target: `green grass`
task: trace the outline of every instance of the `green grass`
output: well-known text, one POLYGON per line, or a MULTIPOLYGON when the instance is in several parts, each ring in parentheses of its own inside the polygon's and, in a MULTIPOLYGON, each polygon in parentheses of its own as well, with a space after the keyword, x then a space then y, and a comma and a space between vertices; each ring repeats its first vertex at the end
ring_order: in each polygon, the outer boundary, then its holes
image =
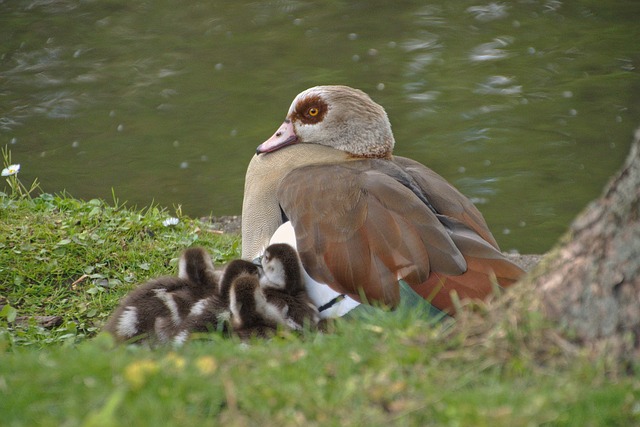
POLYGON ((238 255, 239 236, 218 236, 206 224, 184 217, 176 226, 164 226, 163 221, 171 215, 156 206, 139 210, 108 204, 100 200, 80 201, 65 195, 57 196, 44 194, 35 198, 1 197, 0 202, 0 304, 7 304, 0 314, 0 320, 11 320, 14 316, 63 315, 63 325, 53 330, 43 330, 32 323, 26 328, 14 328, 7 332, 0 332, 0 338, 15 344, 40 346, 55 341, 75 341, 94 334, 117 303, 120 297, 138 283, 159 275, 175 274, 177 258, 183 249, 192 245, 201 245, 210 249, 214 262, 224 262, 238 255))
POLYGON ((247 425, 342 425, 564 426, 623 426, 640 424, 640 376, 626 373, 603 353, 582 350, 561 339, 539 313, 527 305, 526 291, 513 302, 477 306, 454 323, 435 323, 410 309, 393 312, 371 310, 360 316, 337 321, 329 333, 283 334, 271 340, 246 344, 214 334, 199 337, 179 349, 115 346, 99 329, 118 302, 133 286, 153 276, 175 274, 177 257, 183 248, 197 244, 209 248, 217 265, 239 256, 239 237, 215 234, 206 224, 179 215, 180 224, 168 228, 161 223, 171 214, 158 207, 139 209, 97 200, 81 201, 65 195, 32 197, 12 190, 0 198, 0 305, 5 305, 0 314, 0 426, 247 425), (60 315, 63 323, 48 330, 38 325, 33 316, 60 315), (16 318, 33 319, 17 324, 16 318))

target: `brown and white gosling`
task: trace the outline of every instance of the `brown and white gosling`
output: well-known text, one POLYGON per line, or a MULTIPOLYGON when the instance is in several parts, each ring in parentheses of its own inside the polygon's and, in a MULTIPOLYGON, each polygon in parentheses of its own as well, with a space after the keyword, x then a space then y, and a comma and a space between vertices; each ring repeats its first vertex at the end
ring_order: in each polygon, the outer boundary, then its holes
POLYGON ((229 294, 233 281, 242 274, 252 276, 258 279, 259 275, 259 270, 257 266, 251 262, 241 259, 237 259, 230 262, 224 269, 222 273, 217 292, 210 296, 195 303, 192 308, 175 340, 178 343, 182 343, 189 337, 191 333, 201 333, 214 331, 229 332, 228 323, 229 323, 231 314, 229 308, 229 294))
POLYGON ((234 334, 245 340, 252 338, 267 338, 273 336, 277 330, 279 321, 284 323, 284 316, 279 313, 269 313, 273 309, 268 303, 265 295, 260 285, 259 277, 253 274, 246 273, 242 273, 235 278, 231 285, 229 295, 230 323, 234 334))
POLYGON ((178 277, 159 277, 140 285, 126 296, 112 314, 103 329, 112 334, 118 342, 140 342, 147 341, 154 343, 180 342, 183 338, 177 338, 183 330, 183 320, 207 299, 218 291, 218 280, 210 255, 205 249, 196 247, 187 249, 180 255, 178 277))
POLYGON ((261 287, 271 308, 267 313, 277 313, 283 316, 285 320, 273 318, 291 329, 300 330, 307 328, 314 329, 320 321, 319 311, 310 298, 306 290, 301 263, 296 250, 292 246, 282 243, 276 243, 267 247, 262 255, 261 262, 263 269, 263 276, 260 281, 261 287))

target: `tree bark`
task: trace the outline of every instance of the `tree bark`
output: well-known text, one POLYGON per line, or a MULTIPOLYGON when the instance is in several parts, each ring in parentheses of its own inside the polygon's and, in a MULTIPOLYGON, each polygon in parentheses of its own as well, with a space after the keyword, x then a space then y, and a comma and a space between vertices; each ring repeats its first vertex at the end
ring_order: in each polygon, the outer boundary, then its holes
POLYGON ((547 317, 565 327, 571 337, 586 345, 604 345, 619 356, 627 359, 640 357, 640 128, 635 134, 630 153, 621 169, 606 186, 601 197, 589 205, 576 219, 557 247, 548 254, 525 281, 524 286, 532 284, 547 317))

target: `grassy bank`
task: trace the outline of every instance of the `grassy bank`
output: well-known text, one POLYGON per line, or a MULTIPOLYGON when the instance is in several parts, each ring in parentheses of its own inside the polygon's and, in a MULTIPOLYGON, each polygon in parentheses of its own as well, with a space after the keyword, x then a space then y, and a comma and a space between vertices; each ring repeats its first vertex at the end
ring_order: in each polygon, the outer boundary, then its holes
POLYGON ((136 284, 154 276, 176 273, 176 259, 183 247, 205 245, 218 265, 239 255, 239 236, 220 234, 208 224, 156 207, 140 209, 98 200, 82 201, 66 196, 43 195, 33 198, 14 191, 0 199, 0 348, 0 426, 231 425, 448 425, 475 426, 586 425, 626 426, 640 423, 640 376, 622 373, 605 358, 575 349, 557 337, 537 312, 526 309, 526 298, 518 314, 501 314, 502 304, 476 307, 476 314, 453 324, 435 324, 408 309, 390 313, 375 310, 361 317, 338 322, 331 333, 310 333, 302 337, 288 335, 247 345, 216 335, 202 336, 181 348, 113 347, 109 338, 97 332, 120 298, 136 284), (172 216, 180 219, 174 226, 164 221, 172 216))

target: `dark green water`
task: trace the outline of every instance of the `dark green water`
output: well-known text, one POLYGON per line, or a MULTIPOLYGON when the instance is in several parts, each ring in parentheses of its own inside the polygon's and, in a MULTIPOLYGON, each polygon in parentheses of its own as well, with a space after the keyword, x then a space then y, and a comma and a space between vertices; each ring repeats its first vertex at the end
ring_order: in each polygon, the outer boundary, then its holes
POLYGON ((397 141, 396 153, 414 158, 432 167, 477 202, 503 248, 529 252, 547 251, 587 202, 596 197, 627 154, 632 132, 640 122, 640 1, 486 1, 187 1, 0 1, 0 145, 9 145, 24 183, 38 177, 47 192, 67 190, 76 197, 110 199, 112 187, 120 200, 144 207, 152 201, 168 207, 179 204, 189 216, 240 214, 245 168, 258 144, 270 136, 280 124, 295 94, 317 84, 346 84, 363 89, 387 109, 397 141))

